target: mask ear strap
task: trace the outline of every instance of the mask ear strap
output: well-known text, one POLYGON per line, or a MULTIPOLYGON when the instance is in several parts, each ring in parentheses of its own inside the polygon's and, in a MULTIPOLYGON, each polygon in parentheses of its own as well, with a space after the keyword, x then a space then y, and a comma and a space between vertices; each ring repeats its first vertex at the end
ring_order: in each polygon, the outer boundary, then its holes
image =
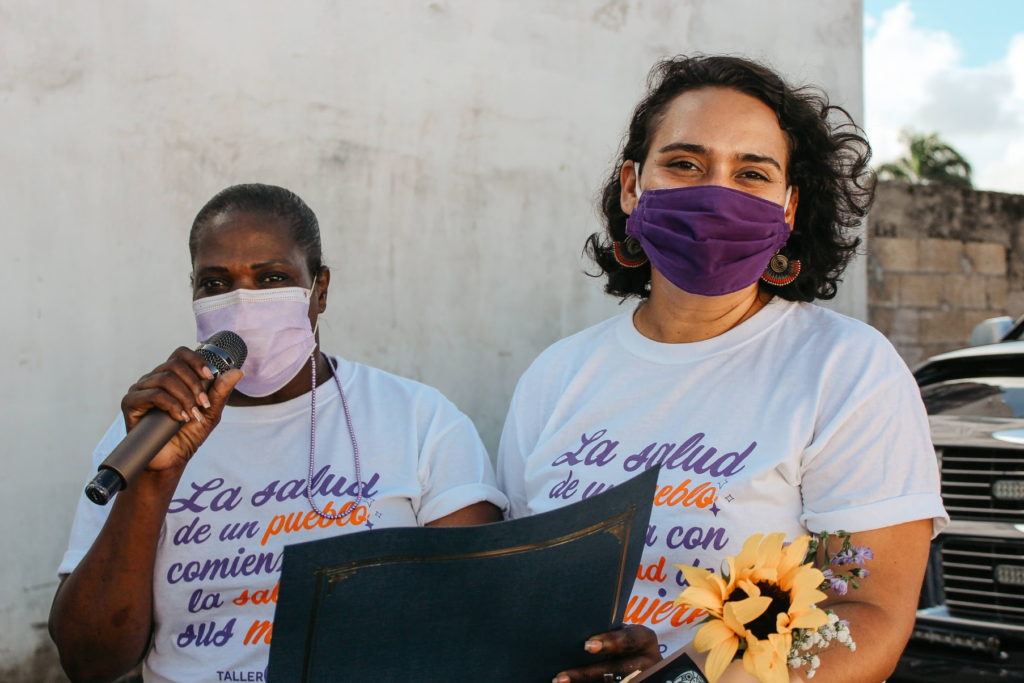
POLYGON ((638 162, 634 162, 635 180, 635 191, 638 201, 642 194, 642 189, 640 186, 640 178, 641 164, 638 162))
MULTIPOLYGON (((312 332, 314 339, 318 329, 320 318, 318 314, 315 325, 313 327, 312 332)), ((310 300, 316 285, 315 280, 313 286, 311 286, 307 295, 307 300, 310 300)))
POLYGON ((792 194, 793 186, 789 185, 787 188, 785 199, 783 206, 784 212, 788 210, 788 208, 792 194))

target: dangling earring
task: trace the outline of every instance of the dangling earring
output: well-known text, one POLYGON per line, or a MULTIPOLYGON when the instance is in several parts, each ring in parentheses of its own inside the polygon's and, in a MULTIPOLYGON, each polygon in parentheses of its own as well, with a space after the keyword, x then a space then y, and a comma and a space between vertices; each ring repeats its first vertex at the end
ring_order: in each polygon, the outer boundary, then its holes
POLYGON ((769 284, 776 286, 784 286, 793 282, 800 273, 801 269, 800 261, 796 259, 790 259, 778 252, 777 251, 770 261, 761 278, 763 280, 769 284))
POLYGON ((629 236, 623 242, 615 241, 613 245, 616 261, 621 265, 628 268, 634 268, 639 267, 648 261, 639 241, 635 237, 629 236))

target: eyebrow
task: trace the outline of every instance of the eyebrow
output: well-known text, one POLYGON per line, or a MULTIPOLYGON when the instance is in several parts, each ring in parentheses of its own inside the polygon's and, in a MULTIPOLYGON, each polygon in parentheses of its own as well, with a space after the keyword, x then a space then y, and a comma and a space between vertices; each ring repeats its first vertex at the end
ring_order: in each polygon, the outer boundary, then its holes
MULTIPOLYGON (((293 264, 278 260, 269 261, 252 264, 248 267, 252 270, 259 270, 270 267, 280 267, 282 266, 289 267, 293 264)), ((209 266, 204 266, 198 270, 199 272, 220 273, 226 273, 230 271, 227 267, 211 265, 209 266)))
POLYGON ((278 260, 273 260, 269 261, 252 264, 250 265, 250 269, 255 270, 259 270, 270 267, 279 266, 289 266, 292 264, 278 260))
MULTIPOLYGON (((709 151, 706 146, 694 143, 675 142, 662 147, 658 152, 665 153, 675 151, 685 151, 697 154, 705 155, 709 155, 709 151)), ((780 172, 782 169, 780 163, 776 160, 769 156, 750 153, 741 153, 736 155, 736 158, 741 161, 756 163, 766 163, 775 166, 780 172)))

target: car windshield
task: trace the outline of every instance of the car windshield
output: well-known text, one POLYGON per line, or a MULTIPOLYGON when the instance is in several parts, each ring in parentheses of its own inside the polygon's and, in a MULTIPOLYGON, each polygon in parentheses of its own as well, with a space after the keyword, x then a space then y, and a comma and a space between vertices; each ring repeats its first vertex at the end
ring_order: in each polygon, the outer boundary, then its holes
POLYGON ((930 415, 1019 418, 1024 418, 1024 377, 989 377, 952 380, 922 387, 921 392, 927 411, 930 415))

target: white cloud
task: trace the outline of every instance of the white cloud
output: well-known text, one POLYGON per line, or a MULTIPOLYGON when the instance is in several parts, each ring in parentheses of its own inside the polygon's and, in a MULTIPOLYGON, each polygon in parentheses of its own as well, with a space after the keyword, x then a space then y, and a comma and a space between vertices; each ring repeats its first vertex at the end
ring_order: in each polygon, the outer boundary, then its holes
POLYGON ((900 129, 907 127, 923 132, 936 132, 974 165, 975 185, 980 188, 1024 193, 1024 34, 1015 36, 1004 59, 984 67, 970 68, 961 66, 961 53, 949 32, 925 29, 915 24, 910 2, 906 1, 883 13, 880 20, 865 21, 874 29, 865 44, 865 86, 866 128, 875 153, 876 163, 892 160, 905 152, 898 139, 900 129))

